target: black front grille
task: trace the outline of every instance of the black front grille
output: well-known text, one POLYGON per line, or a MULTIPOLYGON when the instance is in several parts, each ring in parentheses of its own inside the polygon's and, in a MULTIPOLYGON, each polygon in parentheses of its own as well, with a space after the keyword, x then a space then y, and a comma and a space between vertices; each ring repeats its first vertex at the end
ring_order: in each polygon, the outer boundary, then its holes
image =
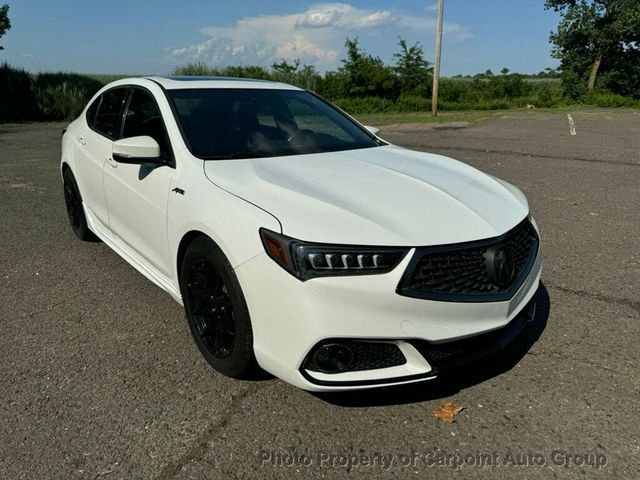
POLYGON ((499 301, 511 298, 522 284, 533 266, 538 250, 538 239, 535 229, 527 218, 526 219, 517 226, 502 236, 482 241, 444 246, 418 248, 398 288, 399 294, 413 297, 447 301, 499 301), (499 249, 509 252, 515 265, 512 280, 499 282, 492 274, 492 263, 489 257, 499 249))

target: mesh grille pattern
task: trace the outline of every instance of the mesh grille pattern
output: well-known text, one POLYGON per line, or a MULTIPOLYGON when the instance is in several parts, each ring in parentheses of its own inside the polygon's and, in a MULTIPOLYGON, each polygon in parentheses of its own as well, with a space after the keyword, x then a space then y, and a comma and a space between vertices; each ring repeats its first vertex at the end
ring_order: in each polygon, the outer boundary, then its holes
POLYGON ((458 247, 454 250, 448 251, 426 252, 417 263, 407 282, 403 286, 401 290, 410 290, 414 292, 423 293, 427 296, 431 293, 441 296, 449 295, 454 296, 493 295, 509 292, 522 283, 532 265, 537 253, 538 241, 536 233, 530 221, 526 220, 494 242, 483 242, 482 246, 458 247), (511 283, 503 286, 494 285, 490 279, 487 264, 487 252, 490 248, 499 245, 504 245, 512 251, 515 262, 515 274, 511 283))
POLYGON ((406 359, 397 346, 393 344, 387 343, 359 342, 354 342, 349 345, 354 353, 354 362, 350 366, 349 371, 357 371, 370 370, 402 365, 406 363, 406 359))
POLYGON ((406 358, 396 344, 391 343, 345 340, 328 340, 318 344, 303 363, 303 368, 312 371, 317 371, 328 373, 321 367, 314 363, 313 354, 325 344, 333 344, 342 345, 350 349, 353 355, 351 359, 345 362, 344 369, 340 372, 347 372, 371 370, 391 367, 403 365, 407 362, 406 358))

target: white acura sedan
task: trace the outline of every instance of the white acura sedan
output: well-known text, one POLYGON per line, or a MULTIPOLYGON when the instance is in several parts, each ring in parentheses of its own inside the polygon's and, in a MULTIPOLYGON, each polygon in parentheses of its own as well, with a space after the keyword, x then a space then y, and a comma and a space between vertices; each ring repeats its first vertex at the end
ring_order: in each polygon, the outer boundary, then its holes
POLYGON ((507 346, 533 316, 542 263, 538 233, 524 195, 516 187, 450 158, 408 150, 387 143, 368 128, 314 94, 289 85, 244 79, 151 77, 120 80, 103 87, 63 135, 61 167, 68 216, 75 235, 84 240, 97 236, 139 271, 184 306, 190 330, 204 358, 220 373, 240 378, 259 367, 302 389, 320 391, 354 389, 430 380, 446 374, 446 370, 507 346))

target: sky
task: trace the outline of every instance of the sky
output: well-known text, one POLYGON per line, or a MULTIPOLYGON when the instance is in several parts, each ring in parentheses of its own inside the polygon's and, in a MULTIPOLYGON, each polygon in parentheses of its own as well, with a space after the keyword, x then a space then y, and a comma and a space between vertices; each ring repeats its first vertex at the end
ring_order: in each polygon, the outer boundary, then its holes
MULTIPOLYGON (((0 51, 0 61, 34 72, 51 71, 121 74, 167 74, 177 66, 196 61, 215 66, 234 65, 269 65, 282 59, 315 65, 320 71, 336 69, 344 55, 344 39, 358 37, 361 48, 391 64, 400 35, 410 43, 421 42, 428 60, 434 59, 437 0, 416 1, 348 0, 343 2, 239 0, 183 0, 179 2, 164 0, 114 0, 104 1, 58 0, 54 2, 39 0, 0 0, 9 4, 12 28, 0 41, 5 50, 0 51)), ((445 0, 442 75, 473 74, 490 69, 498 73, 504 66, 514 72, 535 73, 558 64, 550 55, 549 34, 557 25, 557 15, 543 9, 544 0, 445 0)))

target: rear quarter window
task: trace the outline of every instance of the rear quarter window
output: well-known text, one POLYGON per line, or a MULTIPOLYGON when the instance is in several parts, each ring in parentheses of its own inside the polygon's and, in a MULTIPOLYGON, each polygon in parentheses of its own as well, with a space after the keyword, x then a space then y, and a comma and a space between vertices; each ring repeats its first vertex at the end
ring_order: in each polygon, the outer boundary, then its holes
POLYGON ((91 129, 95 128, 95 120, 98 109, 102 99, 102 94, 93 102, 87 110, 86 115, 86 122, 91 129))

